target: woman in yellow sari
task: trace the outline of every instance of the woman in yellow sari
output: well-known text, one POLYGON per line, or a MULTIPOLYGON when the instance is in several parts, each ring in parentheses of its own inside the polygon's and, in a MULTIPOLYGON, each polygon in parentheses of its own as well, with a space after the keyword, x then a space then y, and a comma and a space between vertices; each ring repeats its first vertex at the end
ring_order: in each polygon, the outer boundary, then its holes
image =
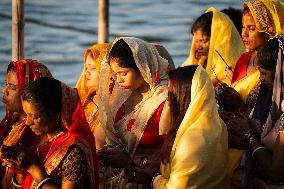
POLYGON ((244 8, 242 21, 243 25, 242 36, 245 46, 248 51, 242 54, 239 59, 235 66, 232 78, 231 85, 240 95, 244 103, 251 108, 252 108, 255 102, 259 89, 260 82, 259 78, 260 74, 257 68, 257 64, 256 57, 258 49, 266 43, 268 39, 278 34, 282 30, 284 29, 284 3, 276 0, 254 0, 249 2, 245 2, 243 5, 244 8))
POLYGON ((101 80, 99 92, 99 101, 101 124, 105 128, 107 139, 107 145, 98 153, 99 157, 103 164, 103 171, 105 184, 105 188, 112 189, 127 189, 138 188, 145 189, 151 187, 146 184, 128 183, 124 176, 125 170, 134 166, 139 165, 144 161, 151 161, 155 159, 156 164, 152 167, 158 170, 160 162, 159 152, 163 142, 163 138, 160 134, 160 124, 163 117, 161 117, 165 102, 167 98, 167 74, 169 67, 168 61, 161 57, 156 47, 140 39, 132 37, 122 37, 114 40, 109 54, 108 61, 104 63, 101 73, 101 80), (115 73, 116 83, 112 74, 112 70, 115 73))
POLYGON ((152 184, 154 189, 192 189, 196 188, 201 189, 225 189, 229 188, 229 183, 227 179, 227 132, 226 127, 220 118, 216 106, 216 102, 214 94, 214 88, 208 75, 202 66, 193 65, 191 66, 181 67, 175 70, 169 71, 169 87, 168 100, 170 109, 171 121, 167 123, 171 127, 162 149, 162 162, 160 172, 155 172, 148 168, 152 167, 151 163, 146 164, 145 166, 136 170, 136 178, 129 179, 131 182, 137 180, 141 182, 145 181, 152 184), (148 180, 140 180, 146 173, 148 180))
POLYGON ((99 117, 98 112, 99 114, 98 107, 98 93, 97 93, 99 86, 99 82, 101 63, 103 59, 108 52, 111 46, 110 44, 95 44, 87 49, 84 56, 84 69, 76 85, 84 110, 87 120, 96 140, 96 146, 99 150, 105 143, 105 135, 103 130, 100 125, 99 117))
POLYGON ((211 7, 202 15, 196 20, 195 24, 193 24, 191 32, 193 36, 191 48, 189 56, 182 66, 189 65, 194 65, 198 64, 203 66, 209 75, 214 85, 215 85, 219 82, 230 84, 230 80, 227 76, 227 71, 234 67, 235 64, 240 55, 245 51, 245 49, 240 36, 238 32, 233 23, 226 14, 223 13, 212 7, 211 7))

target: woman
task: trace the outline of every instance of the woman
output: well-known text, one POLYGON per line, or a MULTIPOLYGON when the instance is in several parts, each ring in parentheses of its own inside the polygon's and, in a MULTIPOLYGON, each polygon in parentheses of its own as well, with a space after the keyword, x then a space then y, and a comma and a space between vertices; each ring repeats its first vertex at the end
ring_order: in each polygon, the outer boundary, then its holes
POLYGON ((164 108, 164 103, 167 97, 167 73, 169 65, 167 61, 159 55, 159 53, 154 46, 140 39, 129 37, 122 37, 114 40, 108 57, 109 63, 104 65, 101 74, 102 81, 99 95, 101 100, 99 104, 101 120, 102 125, 105 129, 108 143, 99 153, 100 160, 102 161, 105 181, 105 188, 112 188, 121 189, 137 187, 140 188, 149 188, 149 185, 128 184, 126 179, 123 179, 124 174, 122 169, 129 168, 135 163, 134 159, 140 159, 137 164, 141 163, 143 159, 156 162, 154 169, 158 169, 160 162, 158 154, 164 139, 159 135, 164 132, 162 128, 159 128, 159 123, 162 119, 161 115, 164 108), (111 68, 116 76, 117 84, 112 77, 111 68))
MULTIPOLYGON (((44 77, 52 77, 52 76, 48 68, 44 65, 35 60, 27 59, 22 59, 24 60, 12 61, 10 62, 7 68, 6 77, 6 87, 2 90, 3 96, 3 102, 5 106, 6 110, 6 115, 2 120, 0 124, 0 144, 8 145, 9 146, 14 145, 18 143, 22 144, 28 148, 32 148, 35 141, 36 137, 29 127, 26 127, 25 122, 25 114, 22 107, 20 96, 23 88, 31 82, 39 78, 44 77)), ((12 169, 6 167, 6 183, 11 183, 11 175, 13 175, 12 169)), ((1 181, 5 174, 0 173, 1 181)), ((2 166, 0 171, 4 173, 5 172, 2 166)))
POLYGON ((219 11, 214 8, 209 8, 206 12, 197 19, 192 26, 191 32, 193 37, 190 53, 188 58, 183 64, 183 66, 188 65, 194 65, 198 64, 203 66, 209 75, 214 85, 216 85, 220 82, 230 84, 230 80, 227 76, 226 72, 231 72, 230 70, 235 64, 240 55, 245 51, 244 47, 238 32, 234 25, 227 15, 219 11))
POLYGON ((11 147, 3 146, 1 150, 1 157, 7 166, 12 166, 19 169, 27 171, 29 174, 25 179, 23 183, 17 183, 20 181, 14 178, 12 181, 13 185, 25 188, 71 188, 98 188, 98 173, 96 155, 95 140, 86 121, 82 107, 76 90, 68 87, 54 78, 45 78, 41 78, 32 83, 23 90, 22 99, 22 103, 24 111, 27 115, 26 119, 26 123, 39 138, 34 154, 27 150, 21 146, 13 146, 11 147))
POLYGON ((229 187, 227 176, 227 133, 226 128, 219 116, 216 106, 213 87, 209 77, 204 69, 200 66, 192 65, 178 68, 169 72, 169 89, 168 98, 171 114, 170 130, 162 149, 162 158, 161 173, 155 174, 154 170, 148 169, 153 165, 149 164, 142 168, 136 167, 136 177, 128 179, 130 182, 137 181, 142 182, 141 177, 147 173, 148 183, 152 182, 154 189, 169 189, 176 188, 180 189, 199 188, 220 188, 224 189, 229 187))
POLYGON ((261 82, 259 94, 251 117, 249 120, 247 116, 233 115, 227 113, 223 114, 223 118, 227 123, 228 131, 244 139, 249 151, 254 159, 252 161, 248 156, 246 159, 245 164, 248 173, 245 178, 246 184, 252 184, 256 188, 262 189, 263 188, 284 188, 281 184, 283 179, 283 166, 280 160, 284 157, 282 152, 283 148, 281 142, 281 137, 283 121, 281 114, 281 103, 283 99, 282 89, 283 91, 283 70, 282 66, 283 62, 283 48, 284 37, 282 36, 275 38, 269 40, 266 45, 259 49, 257 56, 259 67, 261 82))
POLYGON ((274 0, 270 0, 266 1, 262 0, 252 0, 254 1, 244 3, 244 7, 242 23, 243 24, 242 37, 243 41, 248 52, 243 53, 236 64, 233 74, 231 83, 233 88, 239 93, 243 101, 248 107, 252 108, 255 102, 256 98, 259 88, 259 77, 260 73, 257 69, 257 64, 256 57, 258 49, 266 43, 268 39, 274 36, 280 32, 284 27, 284 3, 274 0))
POLYGON ((27 59, 16 61, 11 61, 8 66, 7 70, 6 79, 6 87, 2 90, 3 96, 3 101, 5 105, 6 109, 6 114, 0 124, 0 138, 1 144, 9 145, 10 146, 15 144, 19 141, 24 142, 28 147, 32 143, 34 138, 31 130, 27 127, 25 127, 25 114, 22 107, 21 102, 20 96, 23 88, 31 82, 36 80, 42 77, 52 77, 52 76, 48 68, 44 65, 35 60, 27 59))
POLYGON ((99 149, 105 144, 105 135, 103 130, 101 126, 100 126, 98 106, 98 96, 99 82, 101 63, 104 58, 108 52, 111 46, 110 44, 95 44, 86 50, 84 57, 84 69, 76 85, 84 110, 86 117, 92 132, 94 134, 96 141, 96 148, 99 149))

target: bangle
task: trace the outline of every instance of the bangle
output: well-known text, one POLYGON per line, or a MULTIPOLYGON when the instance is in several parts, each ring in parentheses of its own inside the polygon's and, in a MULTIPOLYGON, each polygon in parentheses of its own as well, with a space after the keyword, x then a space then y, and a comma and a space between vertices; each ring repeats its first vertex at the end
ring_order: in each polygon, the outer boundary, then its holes
POLYGON ((255 148, 252 153, 252 154, 253 159, 256 152, 257 151, 261 149, 266 149, 266 148, 262 146, 258 146, 260 147, 255 148))
POLYGON ((22 185, 18 184, 14 181, 14 177, 12 177, 12 181, 11 181, 14 187, 15 186, 17 188, 22 188, 22 185))
POLYGON ((48 177, 39 182, 37 186, 36 185, 36 189, 41 189, 39 188, 49 180, 52 180, 50 179, 52 178, 48 177))
POLYGON ((150 184, 153 189, 154 185, 155 178, 159 176, 160 174, 161 173, 157 173, 155 174, 154 174, 153 178, 152 176, 151 184, 150 184))

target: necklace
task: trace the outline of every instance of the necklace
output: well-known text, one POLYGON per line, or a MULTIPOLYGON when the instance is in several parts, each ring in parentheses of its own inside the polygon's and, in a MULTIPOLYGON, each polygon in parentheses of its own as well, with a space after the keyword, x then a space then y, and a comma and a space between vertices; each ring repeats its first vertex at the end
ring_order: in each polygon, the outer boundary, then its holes
POLYGON ((63 132, 59 132, 59 133, 50 139, 49 139, 47 143, 40 145, 38 145, 36 149, 37 153, 37 155, 40 161, 42 162, 46 162, 48 156, 57 138, 63 134, 63 132), (50 142, 52 141, 52 144, 51 144, 47 153, 45 156, 44 160, 41 159, 40 155, 39 148, 49 143, 50 142))

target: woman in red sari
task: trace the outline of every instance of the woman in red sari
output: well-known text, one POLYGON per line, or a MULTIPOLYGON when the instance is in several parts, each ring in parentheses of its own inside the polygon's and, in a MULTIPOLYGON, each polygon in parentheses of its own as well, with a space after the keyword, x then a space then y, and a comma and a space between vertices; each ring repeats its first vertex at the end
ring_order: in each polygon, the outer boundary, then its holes
POLYGON ((98 188, 98 172, 96 155, 95 140, 91 132, 86 120, 77 91, 69 87, 57 80, 52 78, 41 78, 31 84, 23 90, 22 99, 23 108, 26 115, 26 123, 39 138, 34 155, 23 147, 18 145, 10 147, 4 145, 1 150, 1 156, 5 164, 25 171, 30 174, 26 177, 23 183, 16 179, 12 181, 13 185, 22 187, 26 189, 31 188, 98 188))

